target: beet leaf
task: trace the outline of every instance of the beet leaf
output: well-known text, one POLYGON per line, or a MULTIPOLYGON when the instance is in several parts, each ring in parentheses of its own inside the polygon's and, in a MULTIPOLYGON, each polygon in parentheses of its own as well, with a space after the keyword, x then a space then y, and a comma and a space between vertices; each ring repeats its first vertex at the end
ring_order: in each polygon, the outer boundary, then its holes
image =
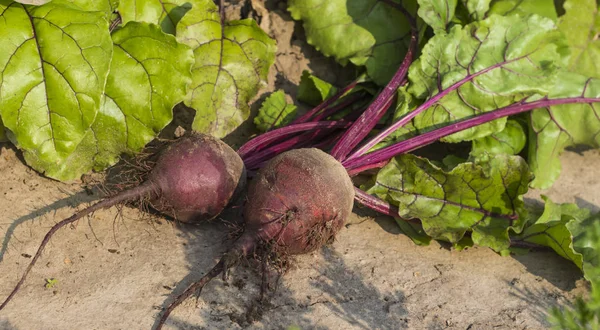
POLYGON ((274 61, 276 46, 274 41, 252 20, 248 19, 226 22, 224 16, 212 0, 197 0, 195 6, 178 22, 176 36, 179 41, 193 48, 196 61, 192 69, 192 78, 185 104, 195 109, 196 113, 192 128, 196 131, 222 138, 237 128, 250 114, 249 102, 256 94, 261 86, 265 85, 269 69, 274 61))
MULTIPOLYGON (((410 39, 410 25, 406 17, 399 11, 394 9, 382 1, 376 0, 351 1, 347 0, 289 0, 288 9, 294 19, 303 21, 303 25, 306 32, 307 42, 327 56, 331 56, 344 65, 349 62, 359 66, 365 66, 369 76, 379 85, 386 85, 402 61, 404 54, 408 51, 410 39)), ((413 13, 416 11, 414 2, 407 2, 414 7, 406 9, 413 13)))

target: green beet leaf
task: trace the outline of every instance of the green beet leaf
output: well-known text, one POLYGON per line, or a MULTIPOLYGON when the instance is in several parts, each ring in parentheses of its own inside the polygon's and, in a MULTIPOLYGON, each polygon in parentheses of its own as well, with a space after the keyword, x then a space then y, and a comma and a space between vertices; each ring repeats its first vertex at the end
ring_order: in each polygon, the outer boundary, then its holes
MULTIPOLYGON (((396 122, 408 113, 416 108, 419 104, 418 100, 411 94, 407 90, 406 86, 403 86, 398 89, 397 95, 396 108, 392 117, 392 122, 396 122)), ((396 130, 382 141, 372 148, 372 151, 382 148, 418 135, 418 131, 414 126, 412 121, 396 130)))
POLYGON ((571 55, 568 66, 569 71, 578 73, 589 77, 600 78, 600 20, 599 5, 596 0, 570 0, 565 2, 564 6, 566 13, 559 19, 559 29, 566 35, 571 51, 571 55))
MULTIPOLYGON (((479 114, 512 104, 530 95, 548 93, 553 86, 556 76, 558 64, 562 61, 564 48, 558 45, 566 43, 551 20, 537 16, 522 17, 516 16, 502 17, 494 15, 482 21, 472 23, 464 27, 454 26, 448 34, 438 34, 426 44, 419 59, 412 64, 409 73, 410 86, 409 91, 419 99, 431 100, 432 106, 414 118, 414 125, 420 131, 426 131, 449 124, 454 121, 479 114)), ((442 139, 447 142, 456 142, 480 138, 504 129, 507 119, 503 118, 459 132, 442 139)))
POLYGON ((5 128, 2 122, 1 117, 0 120, 0 142, 4 142, 8 141, 8 137, 7 139, 5 128))
POLYGON ((13 143, 23 150, 26 161, 39 172, 48 171, 46 165, 62 162, 75 150, 96 118, 106 82, 112 55, 112 44, 105 15, 101 12, 87 12, 65 3, 49 3, 38 7, 4 1, 0 3, 0 44, 2 48, 0 55, 0 115, 13 143))
POLYGON ((283 90, 278 90, 270 95, 263 103, 257 115, 254 119, 254 123, 259 130, 263 132, 286 125, 292 121, 296 115, 296 106, 292 104, 288 104, 285 98, 285 94, 283 90))
POLYGON ((491 0, 461 0, 462 5, 466 8, 468 14, 471 21, 475 21, 484 19, 485 15, 489 9, 491 0))
POLYGON ((418 14, 427 24, 433 28, 436 34, 440 32, 445 32, 447 26, 452 20, 454 16, 457 4, 457 0, 418 0, 419 7, 418 14))
POLYGON ((396 222, 403 233, 413 241, 416 245, 423 246, 428 246, 432 240, 431 237, 426 234, 421 224, 417 222, 413 221, 407 221, 403 219, 399 218, 395 218, 396 222))
POLYGON ((517 155, 525 146, 527 136, 524 128, 517 120, 509 119, 506 124, 505 128, 501 131, 479 139, 473 140, 471 154, 476 155, 481 153, 502 154, 517 155))
POLYGON ((332 96, 337 92, 337 88, 336 88, 331 84, 313 75, 309 71, 304 70, 302 74, 300 83, 298 87, 297 98, 299 101, 304 102, 315 107, 323 101, 332 96))
POLYGON ((110 17, 113 12, 117 10, 119 4, 119 0, 53 0, 54 3, 61 2, 69 3, 78 7, 83 10, 88 11, 99 11, 105 13, 106 17, 110 17))
POLYGON ((72 180, 93 169, 100 171, 116 163, 122 153, 133 154, 138 152, 160 132, 172 119, 172 108, 185 97, 187 84, 192 80, 190 70, 193 63, 193 54, 190 48, 177 42, 173 36, 163 33, 158 25, 145 23, 131 22, 113 33, 114 51, 112 64, 100 110, 93 125, 88 131, 84 139, 73 153, 63 161, 55 164, 45 164, 48 175, 60 180, 72 180))
POLYGON ((523 226, 526 212, 521 197, 526 191, 531 177, 527 165, 523 159, 517 156, 499 155, 473 163, 463 163, 448 172, 432 165, 428 160, 409 154, 405 154, 395 158, 375 175, 374 185, 367 191, 399 207, 399 216, 407 219, 414 218, 421 219, 424 232, 432 238, 457 243, 462 239, 467 231, 471 231, 473 242, 478 245, 488 247, 501 252, 509 247, 508 228, 519 232, 523 226))
MULTIPOLYGON (((599 115, 600 109, 600 102, 596 103, 570 104, 534 110, 530 114, 530 119, 528 160, 536 179, 531 183, 534 188, 549 188, 559 175, 561 168, 559 156, 566 147, 577 145, 585 145, 593 147, 600 147, 600 119, 599 115)), ((562 72, 556 84, 548 98, 571 97, 583 96, 593 98, 600 98, 600 80, 589 78, 573 73, 562 72)))
POLYGON ((195 7, 186 14, 177 26, 177 39, 193 48, 196 61, 192 69, 192 82, 184 103, 197 111, 192 128, 197 131, 221 138, 230 133, 249 117, 250 113, 248 103, 265 83, 269 69, 274 61, 276 47, 275 43, 254 21, 249 19, 226 22, 220 17, 218 9, 212 0, 195 1, 195 7))
POLYGON ((187 12, 194 6, 199 6, 201 9, 205 1, 199 0, 119 0, 118 10, 124 24, 130 21, 153 23, 161 26, 164 32, 175 35, 178 23, 187 12))
POLYGON ((540 15, 540 16, 548 18, 554 21, 557 21, 557 15, 555 7, 554 0, 495 0, 497 1, 492 1, 490 11, 486 14, 490 15, 494 14, 503 16, 514 15, 523 17, 532 14, 540 15))
POLYGON ((525 228, 520 235, 513 237, 513 241, 522 241, 550 247, 559 255, 571 261, 584 271, 584 274, 588 280, 593 280, 590 277, 590 268, 596 268, 600 266, 598 246, 594 241, 600 239, 600 237, 594 237, 594 232, 600 233, 595 229, 600 223, 600 218, 597 216, 590 216, 590 211, 586 209, 580 209, 577 205, 569 203, 560 204, 556 204, 546 197, 542 196, 545 202, 544 210, 541 216, 536 220, 525 228))
MULTIPOLYGON (((407 20, 401 12, 378 0, 364 0, 360 1, 346 0, 289 0, 288 9, 295 20, 302 20, 306 35, 307 42, 327 56, 332 56, 344 66, 348 61, 356 65, 365 66, 370 77, 379 85, 385 85, 400 65, 408 48, 410 36, 410 27, 407 20)), ((416 3, 412 1, 402 2, 410 12, 415 12, 416 3)))

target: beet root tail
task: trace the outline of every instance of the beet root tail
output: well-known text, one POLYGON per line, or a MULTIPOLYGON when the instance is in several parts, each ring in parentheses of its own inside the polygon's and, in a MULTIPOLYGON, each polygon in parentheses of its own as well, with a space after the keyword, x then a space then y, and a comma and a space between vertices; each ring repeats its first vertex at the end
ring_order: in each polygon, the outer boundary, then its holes
POLYGON ((0 306, 0 311, 9 303, 25 281, 29 273, 41 255, 45 247, 55 233, 64 226, 68 225, 93 212, 101 209, 111 207, 120 203, 132 200, 139 197, 153 192, 155 188, 153 184, 147 181, 136 187, 123 191, 112 197, 105 199, 90 206, 55 224, 48 232, 43 239, 35 255, 26 269, 21 278, 9 295, 0 306))
POLYGON ((200 294, 204 286, 214 278, 227 271, 226 270, 225 261, 222 259, 205 275, 199 280, 191 284, 185 291, 175 298, 175 300, 169 304, 158 321, 155 330, 161 330, 164 324, 173 310, 179 306, 185 300, 195 293, 198 295, 200 294))

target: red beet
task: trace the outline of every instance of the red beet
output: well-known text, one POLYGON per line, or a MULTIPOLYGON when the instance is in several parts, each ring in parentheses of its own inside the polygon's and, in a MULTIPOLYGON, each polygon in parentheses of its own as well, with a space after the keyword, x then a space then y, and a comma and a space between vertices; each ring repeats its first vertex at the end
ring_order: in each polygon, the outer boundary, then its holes
POLYGON ((245 231, 211 271, 197 282, 190 286, 169 305, 157 323, 156 330, 160 329, 174 308, 194 293, 200 291, 206 283, 236 264, 240 259, 247 256, 260 244, 265 244, 275 250, 271 252, 283 255, 307 253, 320 247, 333 238, 346 221, 352 211, 354 196, 354 188, 350 178, 341 164, 331 156, 318 149, 298 149, 285 152, 272 159, 258 173, 250 184, 244 214, 246 225, 245 231))
POLYGON ((187 222, 197 222, 214 218, 221 213, 236 193, 242 190, 246 182, 246 174, 243 162, 236 152, 223 142, 213 137, 199 134, 192 134, 176 141, 160 154, 153 169, 149 172, 147 180, 139 185, 116 194, 78 212, 53 226, 45 236, 36 253, 18 283, 10 294, 0 306, 1 311, 17 292, 54 233, 63 227, 97 210, 110 207, 122 203, 139 199, 145 200, 158 211, 171 216, 180 221, 187 222))

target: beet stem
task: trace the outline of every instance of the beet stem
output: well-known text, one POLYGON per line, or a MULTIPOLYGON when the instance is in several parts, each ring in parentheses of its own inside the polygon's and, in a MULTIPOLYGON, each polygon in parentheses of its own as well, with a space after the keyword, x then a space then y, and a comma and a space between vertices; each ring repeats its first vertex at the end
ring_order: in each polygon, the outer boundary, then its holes
POLYGON ((323 110, 327 108, 331 105, 341 97, 351 90, 358 84, 358 80, 355 80, 339 91, 333 96, 327 99, 320 104, 319 105, 300 117, 296 118, 291 124, 291 125, 304 123, 309 122, 314 115, 316 115, 323 110))
POLYGON ((132 200, 146 194, 153 192, 155 189, 155 185, 147 180, 146 182, 136 187, 124 191, 110 198, 105 199, 90 206, 57 223, 48 231, 41 243, 35 255, 26 269, 20 280, 10 294, 0 306, 1 311, 11 300, 18 291, 26 279, 29 273, 41 255, 45 247, 54 234, 63 227, 74 222, 83 217, 97 210, 110 207, 120 203, 132 200))
POLYGON ((398 209, 394 206, 379 198, 369 194, 359 188, 355 187, 355 200, 359 203, 373 210, 382 214, 390 216, 396 218, 401 218, 398 209))
POLYGON ((175 299, 164 311, 161 317, 158 321, 155 330, 160 330, 168 318, 172 311, 193 294, 196 293, 199 295, 204 286, 213 279, 225 271, 225 262, 222 258, 208 273, 199 280, 191 284, 185 291, 175 298, 175 299))
POLYGON ((349 157, 342 164, 350 173, 357 174, 356 169, 360 168, 364 170, 378 166, 378 163, 388 160, 397 155, 412 151, 432 143, 448 135, 504 117, 526 112, 536 109, 541 108, 564 104, 587 103, 599 102, 598 98, 581 96, 576 97, 553 99, 544 98, 536 101, 527 102, 526 98, 518 102, 511 105, 471 117, 459 120, 455 122, 442 127, 396 143, 389 146, 363 155, 355 158, 349 157), (376 166, 370 167, 371 164, 376 164, 376 166))

